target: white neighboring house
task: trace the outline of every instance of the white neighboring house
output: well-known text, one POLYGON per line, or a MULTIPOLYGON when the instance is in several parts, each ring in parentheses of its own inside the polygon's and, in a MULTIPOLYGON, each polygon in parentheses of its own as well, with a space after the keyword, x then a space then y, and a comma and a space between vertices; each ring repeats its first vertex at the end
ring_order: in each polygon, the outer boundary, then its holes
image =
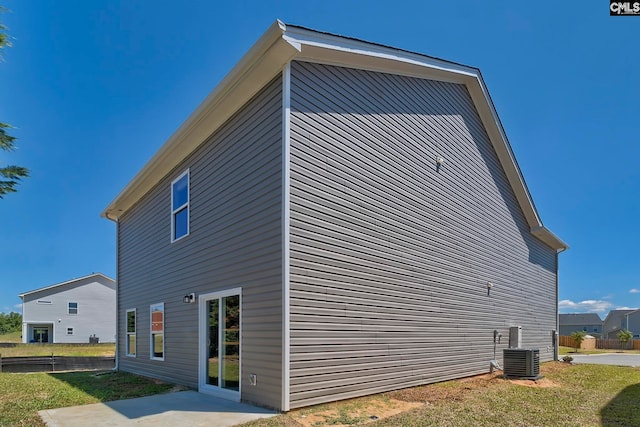
POLYGON ((23 319, 22 337, 23 343, 36 342, 65 343, 89 343, 92 336, 97 337, 100 342, 115 342, 116 326, 116 281, 100 273, 94 273, 89 275, 20 294, 23 319))

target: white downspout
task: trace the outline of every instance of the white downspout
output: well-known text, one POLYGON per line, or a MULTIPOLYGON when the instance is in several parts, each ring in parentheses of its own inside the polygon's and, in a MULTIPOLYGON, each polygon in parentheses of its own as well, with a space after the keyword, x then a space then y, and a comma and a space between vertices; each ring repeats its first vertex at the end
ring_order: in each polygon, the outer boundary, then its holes
POLYGON ((118 371, 119 367, 119 339, 120 317, 118 312, 119 308, 119 261, 119 245, 118 241, 119 231, 119 223, 118 218, 112 218, 108 214, 104 216, 116 224, 116 261, 115 259, 116 269, 115 287, 116 295, 116 322, 115 345, 115 365, 112 371, 118 371))

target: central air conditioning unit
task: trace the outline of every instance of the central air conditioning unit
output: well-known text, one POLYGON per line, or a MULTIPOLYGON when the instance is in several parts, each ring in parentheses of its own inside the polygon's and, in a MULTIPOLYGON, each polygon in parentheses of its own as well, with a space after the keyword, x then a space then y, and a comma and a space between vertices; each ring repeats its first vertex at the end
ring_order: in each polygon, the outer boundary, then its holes
POLYGON ((540 374, 539 349, 523 349, 512 348, 508 349, 504 349, 503 352, 504 375, 508 378, 535 379, 541 378, 540 374))

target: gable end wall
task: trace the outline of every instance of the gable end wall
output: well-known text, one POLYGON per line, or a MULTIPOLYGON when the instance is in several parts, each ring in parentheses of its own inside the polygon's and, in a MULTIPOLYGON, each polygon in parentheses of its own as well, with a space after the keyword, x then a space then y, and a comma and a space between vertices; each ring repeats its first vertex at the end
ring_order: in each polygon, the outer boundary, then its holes
POLYGON ((290 307, 291 325, 291 408, 487 372, 494 354, 493 329, 503 334, 496 355, 502 361, 502 349, 508 346, 509 326, 522 325, 523 346, 540 348, 541 361, 552 359, 551 331, 556 328, 556 252, 531 235, 522 213, 466 89, 463 85, 295 61, 291 68, 291 261, 290 307), (438 155, 446 159, 441 168, 435 167, 438 155), (488 295, 487 282, 495 284, 488 295))

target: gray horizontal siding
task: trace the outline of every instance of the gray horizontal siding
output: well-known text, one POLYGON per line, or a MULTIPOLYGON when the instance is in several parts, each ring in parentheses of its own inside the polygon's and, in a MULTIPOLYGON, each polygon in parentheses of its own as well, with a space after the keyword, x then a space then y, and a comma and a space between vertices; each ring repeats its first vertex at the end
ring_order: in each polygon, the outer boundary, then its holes
POLYGON ((119 271, 120 367, 125 370, 197 388, 198 362, 198 306, 182 303, 182 296, 190 292, 200 294, 242 286, 242 372, 258 374, 258 385, 250 386, 243 374, 242 383, 242 399, 274 407, 281 407, 282 302, 281 162, 282 150, 282 84, 279 78, 272 82, 129 211, 121 217, 118 236, 119 252, 119 271), (171 181, 188 168, 190 169, 190 235, 174 243, 170 241, 170 213, 171 181), (165 361, 149 361, 149 304, 165 302, 165 361), (125 310, 137 308, 137 358, 125 357, 125 310))
POLYGON ((315 64, 296 62, 292 64, 291 95, 291 408, 486 372, 493 357, 493 329, 497 329, 504 335, 497 354, 508 344, 508 326, 523 326, 523 347, 541 347, 541 360, 552 359, 550 331, 556 327, 556 253, 532 235, 464 85, 460 85, 315 64), (446 158, 443 167, 437 172, 435 160, 439 156, 446 158), (496 284, 488 297, 486 281, 496 284))

